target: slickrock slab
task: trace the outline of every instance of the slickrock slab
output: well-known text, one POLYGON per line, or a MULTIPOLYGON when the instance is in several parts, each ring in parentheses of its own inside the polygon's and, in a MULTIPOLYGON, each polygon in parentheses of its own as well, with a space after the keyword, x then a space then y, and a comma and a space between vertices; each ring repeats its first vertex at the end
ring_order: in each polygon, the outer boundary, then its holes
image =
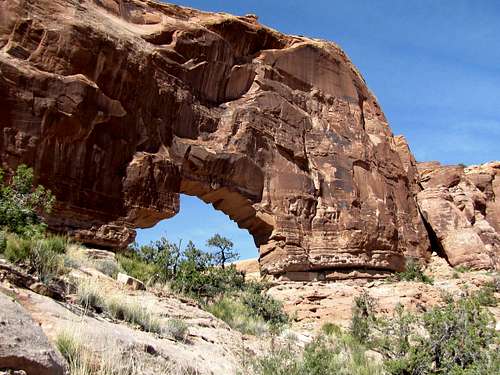
POLYGON ((64 374, 66 364, 64 360, 51 346, 42 329, 38 326, 21 306, 10 298, 0 292, 0 369, 21 370, 25 371, 29 375, 60 375, 64 374))

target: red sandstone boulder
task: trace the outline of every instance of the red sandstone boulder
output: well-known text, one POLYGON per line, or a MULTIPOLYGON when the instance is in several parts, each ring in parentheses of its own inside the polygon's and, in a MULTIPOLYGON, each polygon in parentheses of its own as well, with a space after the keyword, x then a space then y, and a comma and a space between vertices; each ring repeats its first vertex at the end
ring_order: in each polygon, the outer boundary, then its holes
POLYGON ((498 231, 498 219, 500 215, 498 181, 500 181, 500 162, 464 168, 460 166, 442 166, 438 163, 418 163, 423 190, 417 196, 418 204, 424 218, 428 225, 432 235, 436 236, 437 244, 441 248, 452 266, 462 265, 477 269, 485 268, 500 267, 500 235, 498 231))

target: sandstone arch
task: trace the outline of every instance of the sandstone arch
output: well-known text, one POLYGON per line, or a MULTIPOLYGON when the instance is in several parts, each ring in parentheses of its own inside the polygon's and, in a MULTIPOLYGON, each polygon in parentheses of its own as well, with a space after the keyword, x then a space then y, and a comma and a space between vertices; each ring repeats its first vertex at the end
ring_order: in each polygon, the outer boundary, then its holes
POLYGON ((398 156, 398 147, 378 103, 344 52, 333 43, 278 33, 257 23, 255 18, 206 13, 145 0, 16 0, 0 3, 0 97, 1 159, 3 167, 12 168, 22 162, 33 165, 40 182, 55 191, 59 203, 49 220, 52 229, 68 232, 85 242, 108 247, 121 247, 133 239, 133 228, 148 226, 179 211, 179 192, 196 195, 219 208, 251 232, 259 246, 262 271, 294 278, 321 277, 338 277, 335 271, 352 269, 392 271, 402 269, 405 255, 425 258, 430 244, 413 197, 416 182, 398 156))

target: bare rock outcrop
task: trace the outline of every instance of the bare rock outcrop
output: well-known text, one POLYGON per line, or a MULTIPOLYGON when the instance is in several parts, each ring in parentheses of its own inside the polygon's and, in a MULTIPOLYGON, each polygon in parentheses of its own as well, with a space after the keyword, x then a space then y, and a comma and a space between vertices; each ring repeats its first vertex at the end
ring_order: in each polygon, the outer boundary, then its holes
POLYGON ((179 212, 179 193, 195 195, 223 211, 252 234, 260 250, 260 265, 263 272, 308 278, 308 271, 326 277, 340 269, 402 270, 405 256, 427 258, 430 244, 413 196, 416 182, 398 155, 398 146, 380 106, 345 53, 333 43, 296 36, 287 36, 258 24, 255 18, 210 13, 144 0, 14 0, 0 2, 0 155, 2 166, 11 170, 22 162, 34 167, 38 181, 54 191, 58 204, 48 221, 53 230, 70 233, 82 242, 108 248, 124 246, 134 239, 134 228, 149 227, 179 212))
POLYGON ((452 266, 460 265, 478 269, 485 268, 500 267, 500 233, 499 228, 500 206, 500 162, 494 162, 476 166, 465 167, 461 166, 443 166, 436 162, 418 163, 420 175, 420 180, 423 190, 417 194, 418 205, 433 237, 436 242, 436 246, 441 249, 452 266))
POLYGON ((22 306, 15 302, 0 291, 0 369, 19 370, 23 370, 29 375, 64 375, 66 366, 64 359, 53 349, 41 328, 35 323, 22 306))

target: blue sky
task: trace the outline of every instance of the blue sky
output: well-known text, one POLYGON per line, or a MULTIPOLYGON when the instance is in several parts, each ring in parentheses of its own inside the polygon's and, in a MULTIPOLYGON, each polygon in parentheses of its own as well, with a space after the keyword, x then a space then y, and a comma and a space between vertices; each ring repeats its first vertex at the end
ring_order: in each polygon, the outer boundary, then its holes
MULTIPOLYGON (((302 35, 334 41, 342 47, 358 67, 383 108, 394 133, 405 135, 418 161, 437 160, 447 164, 458 163, 473 164, 500 159, 500 2, 493 0, 472 1, 468 0, 368 1, 322 0, 316 1, 274 0, 180 0, 170 2, 209 11, 222 11, 239 15, 250 13, 258 14, 260 22, 285 33, 302 35)), ((209 237, 211 233, 218 232, 231 238, 237 243, 244 257, 255 256, 257 252, 249 235, 244 231, 230 226, 232 222, 220 212, 193 197, 181 199, 181 212, 176 217, 159 224, 161 234, 165 230, 172 239, 181 234, 183 238, 209 237)), ((149 241, 155 234, 139 233, 139 242, 149 241)))

